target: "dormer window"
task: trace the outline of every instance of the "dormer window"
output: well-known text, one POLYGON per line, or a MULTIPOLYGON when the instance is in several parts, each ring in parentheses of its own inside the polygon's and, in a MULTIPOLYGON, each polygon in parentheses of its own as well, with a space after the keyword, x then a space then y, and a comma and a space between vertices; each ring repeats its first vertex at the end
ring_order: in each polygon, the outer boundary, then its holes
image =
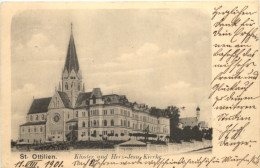
POLYGON ((32 122, 33 120, 33 116, 31 114, 30 119, 32 122))

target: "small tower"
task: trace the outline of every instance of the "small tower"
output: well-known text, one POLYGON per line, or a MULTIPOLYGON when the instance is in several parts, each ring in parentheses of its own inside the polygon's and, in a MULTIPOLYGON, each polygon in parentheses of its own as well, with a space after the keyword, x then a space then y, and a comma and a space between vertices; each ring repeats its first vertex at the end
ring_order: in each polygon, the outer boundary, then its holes
POLYGON ((67 93, 72 105, 72 107, 74 107, 79 93, 82 92, 83 92, 82 81, 81 71, 80 70, 77 56, 76 49, 73 36, 72 27, 72 23, 71 26, 71 31, 70 40, 68 46, 67 54, 65 63, 64 68, 62 74, 62 91, 66 93, 67 93))
POLYGON ((196 109, 196 117, 199 122, 200 120, 200 110, 199 105, 196 109))

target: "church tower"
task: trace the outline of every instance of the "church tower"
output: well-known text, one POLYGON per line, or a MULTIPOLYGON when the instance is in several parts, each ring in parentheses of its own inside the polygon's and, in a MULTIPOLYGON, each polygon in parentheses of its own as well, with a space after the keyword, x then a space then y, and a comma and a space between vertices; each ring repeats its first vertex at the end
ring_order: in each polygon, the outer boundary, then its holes
POLYGON ((71 25, 71 31, 70 40, 68 46, 67 54, 65 63, 64 68, 62 74, 62 91, 66 93, 71 101, 72 107, 74 107, 79 93, 82 92, 83 92, 82 79, 81 71, 80 70, 77 56, 76 49, 73 36, 72 27, 72 23, 71 25))
POLYGON ((199 122, 200 120, 200 110, 199 105, 196 109, 196 117, 199 122))

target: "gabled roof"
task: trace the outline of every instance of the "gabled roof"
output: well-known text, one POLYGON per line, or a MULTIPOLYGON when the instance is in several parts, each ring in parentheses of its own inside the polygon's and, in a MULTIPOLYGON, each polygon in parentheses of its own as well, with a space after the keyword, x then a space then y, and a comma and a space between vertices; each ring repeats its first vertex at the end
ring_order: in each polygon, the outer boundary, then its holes
POLYGON ((188 126, 189 126, 193 127, 198 125, 198 119, 195 117, 187 117, 183 118, 180 118, 180 121, 179 122, 183 124, 183 127, 188 126))
POLYGON ((85 93, 79 93, 76 103, 75 107, 83 107, 88 105, 87 101, 90 99, 92 92, 87 92, 85 93))
POLYGON ((19 126, 23 126, 36 125, 45 125, 46 123, 46 121, 40 121, 38 122, 28 122, 21 125, 19 126))
POLYGON ((91 99, 94 95, 95 97, 96 98, 102 98, 102 93, 100 89, 101 88, 93 88, 92 94, 91 97, 91 99))
POLYGON ((51 97, 46 98, 34 99, 32 104, 29 110, 28 114, 32 114, 39 113, 47 112, 48 111, 48 107, 51 100, 51 97))
POLYGON ((64 71, 67 70, 69 74, 74 68, 74 70, 76 73, 79 71, 79 65, 77 56, 76 49, 74 42, 73 34, 71 32, 70 40, 69 42, 67 54, 64 68, 64 71))
POLYGON ((71 104, 70 100, 68 96, 65 92, 58 91, 58 93, 66 109, 67 108, 71 108, 72 107, 71 104))

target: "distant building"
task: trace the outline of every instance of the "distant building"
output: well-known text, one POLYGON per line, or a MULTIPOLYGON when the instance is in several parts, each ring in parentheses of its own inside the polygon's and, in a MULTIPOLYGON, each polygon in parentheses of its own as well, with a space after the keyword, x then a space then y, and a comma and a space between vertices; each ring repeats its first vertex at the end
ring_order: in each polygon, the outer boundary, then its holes
POLYGON ((90 92, 85 92, 85 87, 82 81, 82 76, 77 57, 76 48, 74 42, 73 34, 71 33, 66 59, 62 75, 62 81, 52 97, 34 99, 28 112, 26 118, 26 123, 20 125, 19 136, 20 142, 33 143, 42 143, 48 141, 53 141, 90 140, 102 140, 106 139, 113 140, 125 140, 129 139, 129 133, 141 133, 148 130, 150 134, 155 134, 161 137, 169 136, 170 132, 170 119, 166 117, 160 116, 160 117, 150 114, 150 109, 146 104, 130 103, 125 95, 109 94, 111 95, 103 95, 100 88, 95 88, 90 92))
POLYGON ((196 126, 200 127, 202 129, 206 129, 208 128, 208 124, 204 121, 200 121, 200 109, 198 106, 196 109, 196 117, 188 117, 180 118, 179 123, 179 128, 183 128, 187 126, 193 127, 196 126))

